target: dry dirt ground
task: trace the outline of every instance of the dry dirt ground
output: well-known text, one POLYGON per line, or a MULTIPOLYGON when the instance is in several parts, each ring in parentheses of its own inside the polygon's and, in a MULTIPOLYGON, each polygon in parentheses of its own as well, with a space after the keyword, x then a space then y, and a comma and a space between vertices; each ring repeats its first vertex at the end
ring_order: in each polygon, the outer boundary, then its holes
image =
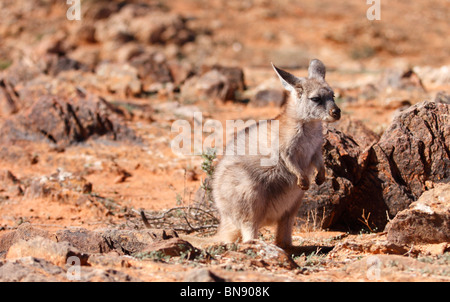
MULTIPOLYGON (((443 66, 450 66, 449 23, 450 3, 446 1, 414 1, 382 3, 381 21, 369 22, 366 18, 367 6, 364 1, 249 1, 227 1, 173 0, 161 2, 164 10, 183 15, 197 34, 195 43, 183 45, 182 53, 196 66, 217 64, 242 67, 248 92, 264 81, 277 81, 270 67, 271 60, 298 75, 306 75, 308 60, 317 56, 328 66, 327 81, 337 92, 337 102, 345 115, 361 121, 375 133, 382 134, 400 107, 427 99, 434 99, 439 91, 450 92, 450 78, 441 79, 434 75, 443 66), (413 68, 425 90, 387 88, 373 97, 361 88, 380 83, 390 69, 404 71, 413 68)), ((201 168, 202 156, 180 156, 171 151, 171 124, 184 113, 175 114, 169 103, 180 99, 163 88, 159 92, 139 95, 123 95, 102 89, 100 81, 91 88, 126 112, 124 123, 141 138, 141 142, 129 143, 98 138, 64 146, 44 142, 24 140, 0 144, 0 172, 6 175, 11 172, 19 186, 4 186, 0 192, 0 237, 25 225, 51 233, 83 229, 101 232, 107 229, 146 231, 139 213, 140 209, 155 215, 176 207, 194 206, 196 193, 207 175, 201 168)), ((395 246, 388 242, 384 232, 370 232, 362 219, 360 230, 324 230, 312 219, 296 225, 293 237, 296 250, 284 252, 273 247, 273 228, 261 229, 260 241, 249 244, 222 245, 191 242, 197 249, 193 257, 185 251, 172 255, 156 252, 137 254, 114 251, 104 254, 93 253, 81 268, 82 281, 208 281, 215 278, 237 281, 450 281, 450 264, 449 243, 395 246)), ((59 26, 68 31, 78 28, 76 21, 65 20, 66 6, 45 1, 35 8, 6 0, 0 7, 0 29, 0 61, 5 71, 24 54, 29 54, 46 39, 58 35, 59 26)), ((204 117, 224 122, 231 119, 256 120, 275 117, 281 109, 273 105, 257 107, 241 102, 225 102, 203 98, 180 100, 180 106, 189 112, 194 106, 202 112, 204 117)), ((31 257, 15 258, 13 254, 0 254, 0 269, 14 263, 32 270, 37 280, 67 281, 68 266, 39 255, 21 251, 19 255, 31 257), (54 269, 51 274, 46 269, 52 265, 54 269)), ((214 228, 198 231, 186 227, 190 236, 205 237, 214 233, 214 228)), ((180 46, 158 45, 168 57, 180 46)), ((93 49, 107 43, 83 44, 76 49, 93 49)), ((23 276, 8 278, 2 275, 4 281, 24 280, 23 276)), ((91 1, 82 1, 82 6, 89 6, 91 1)), ((1 123, 8 117, 3 111, 1 123)), ((186 232, 179 230, 181 239, 186 232)), ((163 229, 171 229, 170 222, 163 229)))

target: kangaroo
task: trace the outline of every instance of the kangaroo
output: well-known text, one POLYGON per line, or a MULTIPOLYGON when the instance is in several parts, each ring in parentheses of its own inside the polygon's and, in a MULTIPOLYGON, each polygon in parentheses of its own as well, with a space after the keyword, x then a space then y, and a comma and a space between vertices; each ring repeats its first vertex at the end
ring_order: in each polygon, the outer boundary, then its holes
MULTIPOLYGON (((271 150, 279 154, 278 161, 270 166, 261 166, 261 155, 225 155, 217 165, 212 181, 212 194, 220 215, 220 224, 216 238, 225 242, 234 242, 241 237, 244 242, 257 239, 259 227, 272 224, 277 224, 275 244, 282 248, 288 248, 292 246, 292 231, 295 218, 305 191, 309 188, 311 174, 317 169, 315 181, 320 186, 325 180, 325 172, 322 151, 323 138, 322 127, 322 122, 333 122, 339 120, 341 113, 334 101, 334 93, 325 80, 326 68, 320 60, 315 59, 310 62, 307 78, 297 77, 271 64, 283 86, 289 93, 289 98, 282 112, 273 120, 278 120, 279 124, 278 139, 278 150, 271 150)), ((240 131, 230 143, 243 139, 253 131, 258 131, 259 123, 240 131)), ((260 154, 269 154, 264 151, 260 154)))

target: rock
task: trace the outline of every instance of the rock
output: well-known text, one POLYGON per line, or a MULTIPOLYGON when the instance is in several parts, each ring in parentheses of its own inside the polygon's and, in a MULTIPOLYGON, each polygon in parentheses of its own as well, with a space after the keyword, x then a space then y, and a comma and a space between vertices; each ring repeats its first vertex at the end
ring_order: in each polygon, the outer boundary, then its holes
POLYGON ((276 89, 264 89, 266 90, 261 90, 257 92, 250 102, 250 105, 257 107, 261 107, 266 106, 270 104, 277 107, 281 107, 285 103, 286 99, 286 94, 284 90, 276 89))
POLYGON ((130 262, 135 258, 128 256, 119 255, 115 252, 109 252, 111 253, 103 254, 94 254, 90 256, 88 260, 88 264, 92 266, 103 267, 107 267, 112 268, 110 267, 119 268, 127 268, 132 266, 130 262))
POLYGON ((354 139, 355 141, 361 148, 363 150, 375 143, 379 141, 380 136, 375 133, 365 126, 364 123, 359 120, 353 118, 346 115, 344 115, 340 120, 330 125, 329 126, 338 130, 354 139))
POLYGON ((70 38, 70 33, 63 29, 59 29, 52 35, 44 35, 39 41, 34 50, 41 61, 42 63, 42 59, 46 60, 53 56, 57 57, 60 56, 64 56, 71 47, 73 46, 70 38))
POLYGON ((159 112, 164 113, 164 120, 175 120, 182 119, 190 121, 197 123, 201 122, 196 119, 194 120, 194 113, 203 111, 197 106, 193 105, 182 105, 178 102, 174 101, 174 102, 167 101, 169 102, 159 103, 161 104, 155 104, 153 108, 159 112))
POLYGON ((398 109, 421 101, 428 96, 421 79, 413 69, 388 69, 380 76, 379 80, 372 83, 369 83, 357 89, 358 91, 357 98, 360 98, 364 100, 376 100, 384 109, 398 109))
POLYGON ((338 243, 338 245, 334 247, 331 253, 331 256, 336 255, 340 253, 344 250, 349 250, 355 252, 361 253, 382 254, 393 254, 402 255, 410 251, 408 247, 387 241, 385 235, 381 235, 377 234, 367 234, 362 238, 353 238, 357 236, 361 237, 361 235, 351 235, 350 238, 345 239, 343 242, 338 243))
POLYGON ((146 247, 149 243, 153 242, 153 237, 150 232, 143 230, 138 231, 124 230, 107 230, 102 235, 105 240, 110 248, 114 249, 122 254, 129 255, 136 252, 140 251, 146 247))
POLYGON ((102 235, 105 240, 110 248, 113 249, 122 254, 129 255, 140 252, 150 246, 156 241, 161 241, 173 239, 178 237, 177 233, 171 230, 157 230, 147 229, 145 230, 106 230, 102 235))
POLYGON ((182 99, 189 100, 200 98, 205 99, 209 98, 224 101, 230 100, 235 101, 237 92, 245 90, 246 86, 245 84, 243 70, 236 67, 225 67, 218 65, 214 66, 208 71, 199 76, 195 76, 188 79, 181 88, 181 95, 182 99))
POLYGON ((103 63, 97 66, 96 73, 100 80, 104 82, 104 84, 109 91, 117 93, 124 96, 131 95, 138 95, 141 91, 141 83, 138 77, 138 71, 133 67, 127 64, 103 63))
POLYGON ((416 89, 421 91, 425 90, 421 81, 418 75, 412 70, 410 69, 405 71, 397 70, 387 70, 382 77, 378 84, 381 89, 391 88, 401 90, 407 90, 416 89))
POLYGON ((92 137, 105 137, 114 140, 139 141, 133 131, 124 125, 121 120, 122 112, 104 99, 95 95, 78 91, 78 96, 74 97, 69 97, 53 95, 44 95, 33 102, 30 107, 16 115, 7 119, 0 130, 0 137, 7 141, 11 142, 22 140, 45 141, 63 146, 84 141, 92 137))
POLYGON ((376 168, 371 171, 376 174, 381 183, 383 200, 389 210, 389 214, 393 217, 400 211, 407 208, 410 203, 418 199, 425 189, 425 181, 437 182, 450 176, 450 121, 450 106, 445 104, 438 104, 431 102, 421 102, 404 111, 397 116, 381 137, 379 142, 373 146, 376 168))
POLYGON ((181 46, 188 42, 191 42, 195 40, 195 33, 187 26, 186 19, 179 15, 170 13, 153 11, 141 17, 133 18, 130 23, 130 31, 136 34, 136 37, 141 41, 145 43, 156 44, 163 44, 163 45, 171 43, 181 46))
POLYGON ((98 20, 105 19, 109 17, 113 14, 120 10, 120 7, 119 3, 107 1, 98 1, 100 2, 85 3, 85 5, 89 7, 87 9, 83 10, 83 18, 94 20, 98 20))
POLYGON ((0 282, 53 282, 66 281, 66 273, 64 269, 46 260, 32 257, 24 257, 26 258, 11 259, 0 261, 0 282))
POLYGON ((436 93, 434 100, 434 102, 439 103, 447 104, 450 105, 450 94, 449 94, 444 91, 438 91, 440 92, 436 93))
POLYGON ((112 14, 106 18, 102 18, 94 23, 95 29, 95 34, 94 36, 95 40, 101 43, 105 43, 109 41, 114 41, 114 44, 122 44, 127 41, 123 38, 128 36, 128 41, 134 40, 133 33, 129 30, 129 26, 125 21, 126 19, 130 20, 134 17, 131 13, 125 16, 125 10, 123 10, 115 14, 112 14))
POLYGON ((49 196, 56 200, 68 200, 79 197, 83 194, 90 193, 92 190, 92 183, 88 182, 85 178, 63 170, 64 169, 57 169, 57 171, 51 175, 34 178, 25 190, 24 194, 26 198, 37 198, 49 196))
POLYGON ((172 238, 164 240, 158 240, 153 242, 149 244, 143 249, 137 252, 133 253, 133 256, 144 259, 149 256, 151 257, 158 254, 171 257, 184 255, 188 259, 194 259, 199 253, 197 249, 192 246, 189 242, 184 240, 180 238, 172 238))
POLYGON ((434 188, 423 193, 418 200, 410 204, 408 208, 398 213, 394 218, 386 227, 387 237, 388 241, 398 244, 444 243, 450 241, 450 183, 436 184, 434 188))
POLYGON ((218 99, 225 102, 228 92, 227 80, 226 77, 215 70, 211 70, 213 71, 208 72, 201 76, 194 76, 189 79, 182 85, 180 93, 181 98, 186 101, 190 101, 200 99, 218 99))
MULTIPOLYGON (((140 44, 136 42, 130 42, 120 46, 117 50, 115 54, 115 60, 116 62, 121 64, 128 63, 134 58, 139 56, 145 53, 145 48, 140 44)), ((139 66, 133 66, 138 69, 139 69, 139 66)))
POLYGON ((18 242, 22 240, 30 240, 36 237, 51 238, 51 233, 44 230, 38 229, 33 227, 28 223, 22 223, 16 230, 8 232, 0 237, 0 256, 3 252, 5 254, 11 246, 18 242))
POLYGON ((225 279, 220 277, 208 269, 191 269, 191 270, 187 272, 185 278, 184 276, 183 282, 223 282, 227 281, 225 279))
POLYGON ((258 107, 266 106, 270 104, 277 107, 281 107, 285 102, 288 96, 285 90, 281 88, 280 89, 279 80, 274 78, 271 78, 265 81, 264 81, 253 89, 247 91, 250 95, 250 101, 248 105, 258 107))
POLYGON ((448 85, 450 82, 450 65, 445 65, 440 67, 422 66, 414 66, 413 71, 428 85, 448 85))
POLYGON ((100 51, 98 47, 94 44, 95 45, 83 45, 83 47, 79 47, 75 49, 66 55, 69 57, 69 58, 79 62, 85 66, 87 70, 91 71, 95 70, 100 60, 100 51))
POLYGON ((240 244, 234 244, 223 246, 221 247, 226 251, 220 255, 220 261, 224 264, 234 266, 237 270, 244 265, 246 266, 259 267, 269 269, 281 268, 291 270, 299 267, 284 250, 272 244, 267 243, 261 240, 253 240, 240 244))
POLYGON ((430 264, 411 257, 396 255, 372 255, 370 256, 366 256, 359 260, 353 262, 346 266, 344 270, 347 276, 350 275, 357 279, 355 280, 378 281, 403 282, 408 282, 421 281, 424 274, 429 275, 429 281, 446 281, 450 272, 449 266, 435 263, 430 264))
POLYGON ((371 213, 370 219, 379 230, 383 229, 387 221, 387 215, 391 218, 401 211, 405 209, 414 201, 418 199, 425 189, 427 181, 437 182, 450 176, 450 152, 448 148, 450 141, 450 132, 449 105, 426 101, 417 104, 400 113, 384 133, 378 142, 361 154, 359 162, 364 166, 362 176, 358 183, 357 189, 347 209, 348 214, 355 219, 361 218, 363 208, 366 214, 371 213))
POLYGON ((43 73, 45 66, 44 62, 35 63, 31 59, 27 57, 23 57, 21 60, 17 60, 13 62, 11 66, 4 72, 3 79, 7 79, 8 84, 12 87, 16 87, 19 83, 25 83, 31 80, 39 75, 43 73))
POLYGON ((67 242, 60 242, 58 243, 42 237, 36 237, 27 241, 21 240, 11 246, 6 255, 6 259, 20 258, 29 256, 46 260, 58 266, 65 266, 68 258, 72 256, 79 257, 81 265, 86 264, 88 258, 88 254, 83 254, 73 247, 67 242))
POLYGON ((80 275, 80 281, 83 282, 138 282, 143 281, 119 270, 111 269, 104 269, 96 268, 82 267, 80 275))
POLYGON ((21 101, 18 94, 12 85, 8 83, 8 81, 0 78, 0 115, 7 116, 18 112, 21 105, 21 101))
POLYGON ((327 181, 319 187, 313 184, 311 188, 305 195, 305 200, 301 213, 304 219, 305 215, 315 208, 317 216, 324 220, 323 227, 330 227, 339 224, 359 230, 364 225, 360 223, 363 213, 370 216, 371 228, 381 230, 386 225, 388 217, 392 218, 400 211, 405 209, 422 194, 426 187, 425 181, 437 182, 450 176, 450 152, 448 148, 450 144, 450 134, 449 105, 439 104, 432 102, 423 102, 413 106, 399 114, 377 143, 370 145, 363 150, 351 137, 332 131, 328 131, 324 147, 325 164, 327 169, 327 181))
POLYGON ((81 228, 76 229, 60 230, 55 232, 54 236, 55 236, 57 242, 67 242, 80 251, 80 252, 88 254, 101 253, 107 253, 111 251, 111 247, 107 245, 107 244, 103 237, 101 232, 91 231, 81 228))
MULTIPOLYGON (((224 75, 227 79, 229 83, 231 91, 242 91, 246 89, 246 87, 243 69, 239 67, 231 67, 219 65, 213 65, 211 70, 216 70, 220 73, 224 75)), ((233 100, 235 99, 231 98, 229 99, 233 100)))
POLYGON ((173 60, 168 62, 168 65, 173 82, 176 85, 181 85, 190 77, 194 75, 194 72, 192 64, 186 61, 177 61, 173 60))
POLYGON ((74 34, 77 38, 77 42, 80 43, 96 43, 97 41, 95 37, 95 27, 93 24, 89 23, 85 23, 83 22, 76 28, 76 32, 74 34))
POLYGON ((159 83, 168 83, 173 81, 171 71, 165 57, 162 53, 157 52, 155 53, 144 53, 138 56, 134 57, 130 60, 130 64, 135 67, 138 73, 139 78, 142 82, 144 92, 145 91, 149 91, 152 84, 159 83))
POLYGON ((0 170, 0 196, 5 195, 6 198, 9 198, 9 196, 18 196, 23 195, 23 190, 22 185, 19 179, 8 170, 0 170))
POLYGON ((55 76, 64 71, 73 70, 77 70, 88 71, 89 69, 87 66, 76 60, 70 58, 66 56, 61 56, 54 54, 47 54, 43 59, 45 66, 43 72, 51 76, 55 76))
POLYGON ((358 96, 364 100, 372 100, 377 99, 380 93, 380 88, 378 88, 378 86, 372 83, 368 83, 370 84, 363 85, 359 90, 358 96))
POLYGON ((106 19, 95 22, 96 29, 95 34, 96 40, 103 42, 117 40, 121 36, 125 35, 142 43, 147 44, 171 44, 182 45, 195 39, 195 33, 188 26, 185 18, 179 15, 168 12, 162 12, 147 5, 131 4, 127 4, 117 13, 106 19))
POLYGON ((186 255, 187 258, 192 259, 198 254, 198 250, 185 240, 178 238, 178 234, 172 230, 147 229, 145 230, 108 230, 103 233, 103 237, 110 248, 118 252, 122 255, 131 255, 140 259, 169 256, 169 257, 176 256, 186 255))

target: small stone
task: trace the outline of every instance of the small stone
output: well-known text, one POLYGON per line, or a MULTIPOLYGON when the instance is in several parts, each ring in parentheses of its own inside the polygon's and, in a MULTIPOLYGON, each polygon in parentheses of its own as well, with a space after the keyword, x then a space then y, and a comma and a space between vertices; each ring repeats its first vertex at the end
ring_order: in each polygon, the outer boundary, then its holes
POLYGON ((144 249, 140 250, 138 254, 133 254, 145 258, 146 254, 150 255, 158 252, 164 255, 169 256, 178 256, 185 255, 189 259, 193 259, 198 254, 198 250, 195 248, 188 242, 180 238, 172 238, 165 240, 159 240, 154 242, 147 245, 144 249))

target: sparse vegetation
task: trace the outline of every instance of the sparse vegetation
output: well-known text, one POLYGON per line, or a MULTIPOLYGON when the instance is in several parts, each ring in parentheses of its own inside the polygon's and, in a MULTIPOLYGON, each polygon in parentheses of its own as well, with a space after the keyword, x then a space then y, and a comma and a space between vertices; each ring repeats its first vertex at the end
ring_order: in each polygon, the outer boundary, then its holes
POLYGON ((201 165, 201 169, 206 173, 207 177, 203 180, 202 181, 201 188, 203 189, 204 193, 204 201, 206 205, 207 206, 211 206, 213 202, 212 195, 211 179, 214 173, 214 161, 216 158, 216 149, 212 148, 209 148, 208 150, 202 153, 202 157, 203 161, 201 165))
POLYGON ((3 70, 7 69, 13 62, 10 60, 1 60, 0 58, 0 71, 3 70))

